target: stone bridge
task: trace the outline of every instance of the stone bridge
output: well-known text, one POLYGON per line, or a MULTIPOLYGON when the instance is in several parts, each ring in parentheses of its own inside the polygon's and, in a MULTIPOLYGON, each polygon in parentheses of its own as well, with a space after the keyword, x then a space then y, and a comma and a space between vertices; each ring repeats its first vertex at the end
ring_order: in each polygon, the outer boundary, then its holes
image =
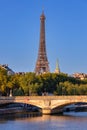
POLYGON ((59 109, 61 109, 65 106, 71 104, 79 102, 87 102, 87 96, 22 96, 12 97, 14 96, 10 97, 5 97, 1 96, 0 99, 0 104, 13 103, 21 103, 30 104, 38 107, 42 109, 42 113, 44 114, 48 114, 57 113, 59 109))

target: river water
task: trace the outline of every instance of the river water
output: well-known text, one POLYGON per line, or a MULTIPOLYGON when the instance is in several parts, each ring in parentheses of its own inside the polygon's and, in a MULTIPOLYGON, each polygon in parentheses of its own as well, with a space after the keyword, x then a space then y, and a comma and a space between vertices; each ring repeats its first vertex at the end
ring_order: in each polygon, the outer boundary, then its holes
POLYGON ((44 115, 35 117, 27 117, 27 115, 24 116, 20 115, 22 116, 18 116, 14 118, 13 114, 12 116, 10 116, 0 117, 0 130, 87 130, 87 112, 82 112, 84 113, 78 113, 74 114, 76 113, 69 115, 70 114, 60 115, 55 115, 57 116, 50 115, 52 116, 48 115, 44 115))

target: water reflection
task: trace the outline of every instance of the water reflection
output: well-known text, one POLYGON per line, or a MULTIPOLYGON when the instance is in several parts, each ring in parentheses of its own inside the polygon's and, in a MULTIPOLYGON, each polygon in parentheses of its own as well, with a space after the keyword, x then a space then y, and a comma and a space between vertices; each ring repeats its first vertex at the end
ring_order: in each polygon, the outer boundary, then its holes
POLYGON ((30 118, 32 117, 32 118, 40 116, 42 116, 42 114, 38 112, 29 112, 31 113, 24 112, 26 113, 22 113, 8 114, 0 115, 0 122, 4 120, 4 121, 13 120, 19 120, 24 119, 22 120, 30 118))
MULTIPOLYGON (((3 118, 3 121, 1 117, 0 119, 0 126, 1 130, 17 130, 15 129, 22 130, 80 130, 84 129, 82 130, 87 130, 87 116, 81 116, 83 117, 79 116, 63 115, 59 116, 59 115, 54 116, 46 115, 42 115, 44 116, 32 117, 26 117, 28 116, 24 117, 20 116, 20 118, 16 117, 11 119, 12 118, 7 117, 9 118, 3 118)), ((83 113, 83 115, 87 115, 87 113, 83 113)))

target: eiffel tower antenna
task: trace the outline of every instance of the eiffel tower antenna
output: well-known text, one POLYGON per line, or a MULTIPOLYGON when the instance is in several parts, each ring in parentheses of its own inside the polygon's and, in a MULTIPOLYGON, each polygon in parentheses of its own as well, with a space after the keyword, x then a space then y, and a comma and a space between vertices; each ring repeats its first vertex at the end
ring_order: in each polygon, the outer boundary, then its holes
POLYGON ((42 14, 44 14, 44 7, 42 7, 42 14))

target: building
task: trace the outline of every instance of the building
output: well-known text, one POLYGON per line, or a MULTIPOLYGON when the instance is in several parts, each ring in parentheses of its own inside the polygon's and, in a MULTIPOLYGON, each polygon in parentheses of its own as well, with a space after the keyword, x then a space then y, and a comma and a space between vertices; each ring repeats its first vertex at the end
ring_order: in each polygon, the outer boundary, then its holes
POLYGON ((75 78, 82 80, 86 79, 87 78, 87 74, 83 73, 74 73, 72 76, 75 78))
POLYGON ((8 67, 8 64, 2 64, 4 65, 0 65, 0 67, 5 69, 6 70, 8 75, 14 75, 15 73, 13 70, 8 67))
POLYGON ((45 73, 50 72, 48 58, 47 59, 46 47, 45 34, 45 16, 43 11, 40 17, 40 41, 39 46, 38 55, 35 68, 35 73, 37 74, 41 74, 45 73))

